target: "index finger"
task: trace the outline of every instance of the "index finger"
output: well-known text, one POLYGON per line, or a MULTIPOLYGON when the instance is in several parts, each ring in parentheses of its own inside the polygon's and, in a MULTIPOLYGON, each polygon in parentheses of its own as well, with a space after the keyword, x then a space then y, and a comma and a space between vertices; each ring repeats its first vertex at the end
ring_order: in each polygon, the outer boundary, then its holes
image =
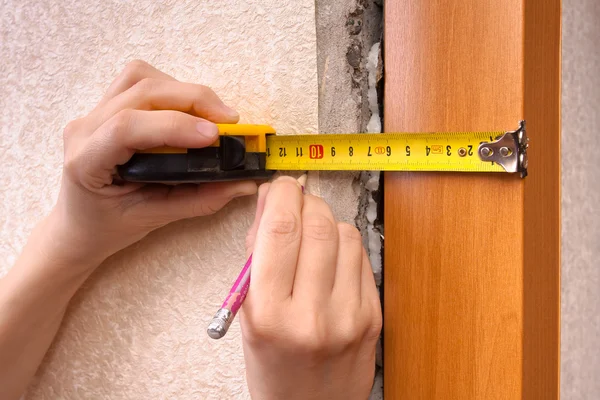
POLYGON ((265 183, 259 186, 258 192, 258 196, 255 214, 255 219, 249 230, 247 234, 246 241, 246 257, 249 257, 252 253, 259 225, 261 220, 265 205, 266 195, 268 194, 270 183, 265 183))
POLYGON ((202 85, 161 79, 145 78, 134 85, 130 88, 114 97, 102 107, 98 109, 94 116, 96 121, 106 121, 124 109, 153 110, 174 110, 184 112, 218 123, 237 123, 239 119, 238 113, 225 105, 216 93, 210 88, 202 85))
POLYGON ((300 247, 302 226, 301 225, 301 213, 303 205, 303 196, 301 186, 295 179, 286 176, 277 179, 270 186, 265 201, 265 205, 255 239, 252 266, 252 276, 250 286, 254 298, 262 299, 266 301, 287 299, 291 296, 300 247))
POLYGON ((101 107, 107 102, 119 94, 124 92, 140 81, 146 78, 162 79, 164 80, 175 81, 175 78, 155 68, 151 65, 141 60, 133 60, 127 64, 123 71, 116 77, 107 90, 102 99, 96 107, 97 108, 101 107))

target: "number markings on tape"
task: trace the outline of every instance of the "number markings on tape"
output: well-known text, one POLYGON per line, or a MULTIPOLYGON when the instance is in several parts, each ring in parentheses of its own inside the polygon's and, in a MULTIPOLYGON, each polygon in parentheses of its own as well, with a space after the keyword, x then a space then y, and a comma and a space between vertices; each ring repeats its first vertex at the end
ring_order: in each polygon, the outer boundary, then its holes
POLYGON ((457 133, 408 134, 402 133, 376 134, 340 134, 267 136, 267 159, 266 168, 270 170, 368 170, 391 171, 455 171, 478 172, 505 172, 499 164, 482 161, 479 157, 477 151, 480 143, 492 141, 504 132, 459 132, 457 133))

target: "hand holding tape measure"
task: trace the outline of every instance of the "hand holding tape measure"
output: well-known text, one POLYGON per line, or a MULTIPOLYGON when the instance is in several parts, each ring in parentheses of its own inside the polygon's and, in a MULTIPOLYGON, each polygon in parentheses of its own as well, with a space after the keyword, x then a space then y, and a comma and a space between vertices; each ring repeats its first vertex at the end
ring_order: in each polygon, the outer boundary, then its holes
POLYGON ((169 183, 219 181, 247 179, 267 179, 277 170, 429 171, 456 172, 495 172, 518 173, 524 178, 527 174, 527 155, 528 141, 525 128, 525 121, 521 121, 518 128, 513 131, 358 134, 291 135, 279 136, 269 125, 231 124, 219 124, 219 139, 209 147, 201 149, 158 148, 136 153, 127 164, 119 167, 118 172, 124 180, 136 182, 165 182, 169 183))

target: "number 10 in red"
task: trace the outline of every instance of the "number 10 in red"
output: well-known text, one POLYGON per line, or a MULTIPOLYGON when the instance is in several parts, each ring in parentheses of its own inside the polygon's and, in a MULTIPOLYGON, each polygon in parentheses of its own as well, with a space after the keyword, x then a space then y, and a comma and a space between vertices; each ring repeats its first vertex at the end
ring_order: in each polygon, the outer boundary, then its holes
POLYGON ((321 145, 310 145, 309 148, 309 153, 310 159, 322 159, 324 154, 323 146, 321 145))

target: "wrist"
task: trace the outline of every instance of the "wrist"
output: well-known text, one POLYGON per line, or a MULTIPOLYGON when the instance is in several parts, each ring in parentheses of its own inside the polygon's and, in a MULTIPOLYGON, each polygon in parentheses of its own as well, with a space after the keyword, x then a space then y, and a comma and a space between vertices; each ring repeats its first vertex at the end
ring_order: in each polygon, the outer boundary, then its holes
POLYGON ((23 256, 28 258, 31 264, 52 272, 67 276, 89 275, 104 259, 102 256, 88 253, 84 250, 88 247, 81 246, 82 235, 71 229, 56 209, 55 209, 36 226, 23 252, 23 256))
POLYGON ((59 234, 49 226, 48 217, 37 225, 16 263, 4 278, 0 280, 0 304, 13 303, 19 307, 36 306, 47 303, 57 306, 51 309, 61 314, 71 298, 93 271, 97 264, 75 259, 62 252, 59 234))

